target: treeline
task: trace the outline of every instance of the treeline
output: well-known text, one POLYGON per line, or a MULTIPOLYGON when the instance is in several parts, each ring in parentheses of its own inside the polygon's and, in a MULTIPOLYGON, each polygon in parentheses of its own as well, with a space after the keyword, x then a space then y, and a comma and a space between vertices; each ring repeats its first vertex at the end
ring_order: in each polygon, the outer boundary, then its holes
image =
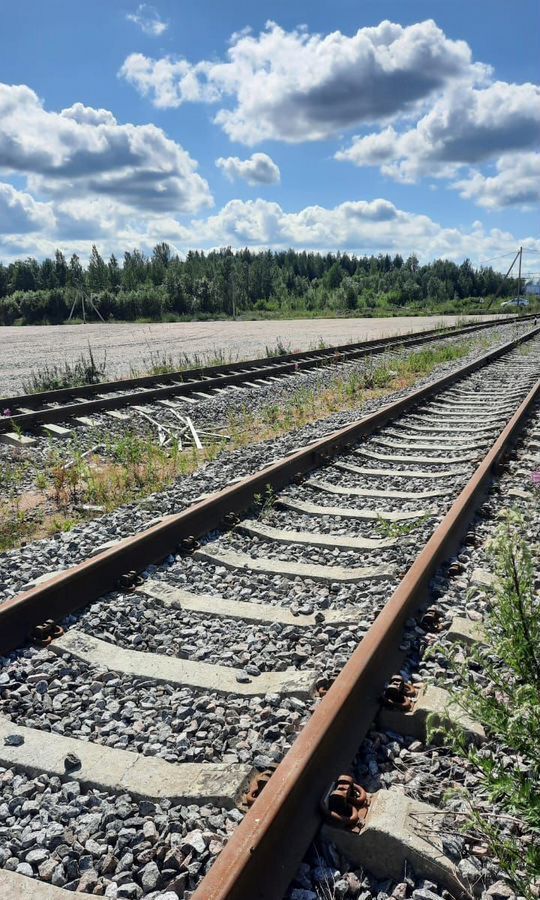
MULTIPOLYGON (((67 319, 73 305, 82 295, 89 297, 104 319, 130 321, 138 319, 161 320, 196 317, 203 318, 238 315, 272 314, 276 315, 339 312, 354 314, 382 314, 406 308, 408 312, 466 311, 466 300, 493 297, 501 287, 504 277, 490 268, 474 269, 468 259, 460 265, 440 259, 422 267, 415 256, 404 259, 399 255, 357 256, 346 254, 323 254, 290 250, 254 252, 248 249, 234 252, 229 248, 210 252, 190 251, 184 260, 172 253, 168 243, 159 243, 149 257, 137 250, 125 252, 121 264, 113 254, 106 261, 94 245, 86 269, 74 253, 68 261, 59 249, 53 258, 18 260, 6 266, 0 263, 0 325, 18 324, 61 323, 67 319)), ((500 296, 510 296, 516 290, 516 281, 507 280, 500 296)), ((98 319, 97 313, 87 307, 88 318, 98 319)))

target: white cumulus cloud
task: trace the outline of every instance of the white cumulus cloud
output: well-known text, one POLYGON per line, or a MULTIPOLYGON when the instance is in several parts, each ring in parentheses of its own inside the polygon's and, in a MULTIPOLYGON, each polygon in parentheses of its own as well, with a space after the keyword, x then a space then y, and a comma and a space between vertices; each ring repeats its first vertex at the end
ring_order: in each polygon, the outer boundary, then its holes
POLYGON ((11 184, 0 182, 0 234, 22 234, 55 228, 56 223, 54 214, 50 205, 36 201, 30 194, 16 190, 11 184))
MULTIPOLYGON (((405 26, 387 21, 347 36, 338 30, 328 34, 312 33, 305 25, 289 31, 270 21, 258 34, 246 28, 232 35, 225 58, 193 61, 169 56, 155 59, 136 52, 127 57, 119 73, 159 108, 174 108, 189 102, 217 104, 214 120, 232 140, 251 146, 269 139, 293 143, 330 139, 357 128, 360 133, 334 157, 358 166, 378 166, 383 175, 410 185, 425 177, 446 179, 459 189, 463 197, 494 209, 496 188, 505 187, 498 206, 530 204, 536 194, 525 171, 514 192, 507 182, 505 159, 512 153, 527 154, 538 148, 540 137, 540 86, 531 83, 515 84, 494 80, 492 67, 473 60, 471 49, 465 41, 450 39, 432 19, 405 26), (481 167, 494 163, 499 167, 495 182, 481 167), (375 124, 380 130, 364 133, 375 124), (465 168, 472 168, 468 178, 464 178, 465 168)), ((231 179, 245 177, 251 184, 259 181, 247 178, 247 160, 231 157, 219 159, 218 164, 231 179)))
POLYGON ((95 126, 105 124, 103 125, 113 126, 117 125, 117 121, 114 115, 108 110, 101 108, 97 109, 86 106, 79 101, 70 107, 62 110, 62 115, 66 118, 72 119, 80 124, 86 124, 95 126))
POLYGON ((159 231, 160 239, 169 239, 179 248, 224 246, 284 249, 290 247, 328 252, 345 251, 359 254, 400 253, 405 256, 414 251, 423 262, 440 257, 460 261, 467 257, 477 264, 522 243, 527 253, 528 264, 540 264, 540 240, 522 235, 518 237, 501 229, 487 229, 478 221, 463 229, 446 227, 428 216, 400 209, 387 199, 353 200, 330 207, 315 205, 291 212, 285 210, 277 203, 258 198, 252 201, 232 200, 216 213, 204 218, 193 219, 188 225, 172 229, 169 238, 164 230, 159 231))
POLYGON ((232 36, 227 61, 199 61, 193 64, 183 59, 176 61, 168 57, 156 60, 134 53, 125 60, 119 74, 160 107, 176 107, 187 101, 215 102, 232 98, 233 106, 219 109, 215 118, 231 139, 251 145, 267 139, 295 142, 323 139, 359 124, 381 121, 404 113, 453 80, 482 80, 488 75, 489 68, 474 62, 467 42, 449 39, 432 19, 408 26, 383 21, 378 26, 362 28, 350 37, 337 30, 325 36, 311 33, 305 28, 287 31, 271 21, 258 36, 243 31, 232 36))
POLYGON ((66 201, 48 206, 25 198, 19 202, 24 205, 16 234, 14 216, 0 219, 0 223, 12 222, 11 230, 0 236, 0 257, 4 262, 22 255, 50 256, 59 245, 67 255, 76 252, 85 260, 96 242, 104 255, 114 252, 121 256, 124 250, 137 247, 149 253, 156 241, 168 241, 176 252, 182 254, 191 248, 248 247, 255 249, 308 249, 324 252, 346 251, 359 254, 398 253, 406 256, 413 252, 424 262, 441 257, 459 262, 468 256, 475 265, 491 257, 508 252, 508 248, 523 244, 528 265, 533 269, 540 267, 540 240, 495 228, 488 230, 478 221, 465 228, 449 228, 427 216, 398 208, 387 199, 365 200, 350 200, 332 207, 314 205, 288 212, 280 204, 260 199, 245 201, 233 199, 216 213, 181 223, 172 215, 151 214, 136 216, 104 198, 66 201))
POLYGON ((540 87, 533 84, 511 84, 504 82, 495 82, 489 86, 480 88, 469 85, 461 85, 448 90, 417 123, 415 127, 401 132, 390 126, 380 132, 353 139, 350 147, 335 154, 338 160, 351 162, 359 166, 380 166, 383 173, 398 180, 411 183, 424 176, 453 177, 463 165, 480 164, 513 151, 525 151, 537 146, 540 138, 540 87))
POLYGON ((127 20, 132 22, 140 27, 145 34, 156 37, 164 33, 168 27, 168 22, 162 20, 157 10, 151 4, 140 3, 135 12, 126 15, 127 20))
POLYGON ((497 162, 497 174, 488 177, 477 170, 472 170, 467 177, 454 184, 460 191, 462 197, 473 200, 480 205, 488 209, 496 209, 512 206, 529 207, 540 202, 540 153, 531 153, 514 154, 502 156, 497 162))
POLYGON ((221 169, 230 180, 243 179, 251 186, 275 184, 280 182, 280 170, 276 163, 266 153, 253 153, 248 159, 242 160, 238 157, 233 156, 225 158, 221 157, 216 160, 216 166, 221 169))
POLYGON ((154 60, 141 53, 132 53, 127 57, 118 73, 119 77, 124 78, 136 88, 141 95, 151 97, 154 106, 158 108, 176 108, 186 102, 216 102, 221 96, 219 89, 207 80, 212 65, 203 61, 194 65, 183 59, 176 60, 166 57, 154 60))
POLYGON ((26 86, 0 84, 0 172, 25 175, 33 193, 66 200, 75 195, 108 198, 132 209, 194 213, 213 202, 207 182, 197 172, 197 164, 182 146, 167 137, 163 130, 153 125, 118 124, 114 116, 108 110, 87 108, 80 103, 59 112, 47 111, 33 90, 26 86))

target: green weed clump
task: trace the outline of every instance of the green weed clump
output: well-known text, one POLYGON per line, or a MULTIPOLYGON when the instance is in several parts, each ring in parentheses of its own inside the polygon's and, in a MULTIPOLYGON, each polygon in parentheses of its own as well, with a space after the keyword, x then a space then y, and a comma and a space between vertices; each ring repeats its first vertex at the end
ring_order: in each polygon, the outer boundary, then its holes
POLYGON ((501 809, 500 814, 491 815, 476 803, 474 797, 463 795, 469 810, 464 830, 488 846, 490 857, 497 860, 518 895, 529 900, 537 900, 540 883, 540 599, 536 585, 534 560, 538 558, 538 545, 534 546, 526 535, 531 531, 531 523, 519 513, 508 513, 491 545, 490 551, 496 580, 492 590, 490 611, 484 623, 485 644, 468 649, 466 658, 455 649, 448 657, 449 665, 458 676, 459 690, 453 699, 471 716, 484 725, 488 738, 486 745, 479 748, 467 744, 459 731, 437 726, 430 736, 443 732, 445 744, 465 758, 480 777, 484 795, 501 809), (472 671, 480 672, 482 677, 473 678, 472 671))
MULTIPOLYGON (((191 473, 200 463, 200 453, 191 449, 183 450, 177 442, 166 448, 158 445, 154 440, 140 437, 130 431, 120 437, 106 443, 100 456, 92 459, 74 449, 70 462, 61 459, 56 451, 52 451, 42 474, 40 483, 49 494, 57 509, 66 511, 77 505, 88 504, 96 505, 106 510, 112 510, 120 505, 141 499, 170 485, 176 477, 191 473)), ((204 450, 204 459, 211 459, 216 452, 212 446, 204 450)))
POLYGON ((4 463, 0 468, 0 552, 8 549, 25 538, 29 531, 30 524, 24 510, 21 506, 21 486, 28 468, 27 464, 21 463, 4 463))
POLYGON ((472 341, 464 341, 450 345, 432 348, 426 348, 409 354, 405 360, 399 365, 400 369, 403 373, 410 373, 418 375, 423 374, 429 374, 435 365, 456 360, 468 354, 471 350, 473 345, 472 341))
POLYGON ((147 355, 142 357, 137 365, 130 364, 130 377, 136 377, 148 375, 158 375, 171 374, 188 370, 233 364, 239 361, 238 351, 215 347, 210 351, 189 353, 183 352, 173 356, 169 351, 159 350, 150 351, 147 355))
POLYGON ((106 369, 106 354, 101 364, 97 363, 90 345, 86 354, 82 353, 74 362, 65 361, 62 365, 46 365, 32 372, 27 380, 23 381, 23 391, 28 394, 98 383, 103 380, 106 369))
POLYGON ((266 358, 270 358, 282 356, 292 353, 291 347, 290 343, 286 343, 280 338, 278 338, 274 345, 266 345, 264 354, 266 358))
POLYGON ((85 454, 75 446, 70 447, 70 460, 64 458, 56 448, 50 450, 41 469, 34 479, 35 491, 23 492, 22 487, 25 476, 29 471, 29 463, 20 463, 2 468, 0 472, 0 552, 18 546, 22 541, 51 535, 72 529, 76 524, 104 511, 111 511, 127 503, 141 501, 150 494, 163 490, 172 484, 177 477, 192 473, 205 461, 211 461, 223 450, 223 444, 218 440, 208 444, 201 452, 192 447, 182 448, 178 442, 164 448, 153 440, 128 432, 118 438, 107 442, 94 454, 85 454))
POLYGON ((276 499, 276 494, 271 484, 267 484, 262 493, 255 493, 253 499, 253 504, 257 513, 263 517, 267 516, 271 512, 275 505, 276 499))
POLYGON ((169 352, 156 350, 150 352, 147 356, 143 357, 139 365, 130 364, 130 377, 137 377, 147 375, 159 375, 170 374, 180 369, 177 361, 169 352))

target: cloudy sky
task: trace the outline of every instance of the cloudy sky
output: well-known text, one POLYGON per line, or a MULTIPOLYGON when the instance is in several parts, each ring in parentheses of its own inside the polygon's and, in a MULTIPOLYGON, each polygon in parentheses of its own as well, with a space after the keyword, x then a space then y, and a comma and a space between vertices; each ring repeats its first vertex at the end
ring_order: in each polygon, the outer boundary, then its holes
POLYGON ((182 254, 191 248, 226 246, 415 253, 424 261, 439 255, 478 264, 493 258, 493 265, 504 270, 518 244, 524 244, 526 268, 540 270, 540 97, 537 37, 540 18, 538 0, 278 0, 256 4, 241 0, 158 0, 154 5, 108 0, 3 0, 0 42, 0 259, 51 254, 57 246, 85 257, 94 241, 104 255, 167 240, 182 254))

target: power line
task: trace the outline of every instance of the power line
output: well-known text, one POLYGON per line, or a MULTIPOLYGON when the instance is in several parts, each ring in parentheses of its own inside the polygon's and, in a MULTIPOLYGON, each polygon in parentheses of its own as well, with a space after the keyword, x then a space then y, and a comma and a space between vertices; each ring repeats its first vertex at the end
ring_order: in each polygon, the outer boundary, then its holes
POLYGON ((478 262, 477 265, 479 266, 484 264, 485 263, 511 255, 515 254, 515 250, 512 250, 507 252, 478 262))

